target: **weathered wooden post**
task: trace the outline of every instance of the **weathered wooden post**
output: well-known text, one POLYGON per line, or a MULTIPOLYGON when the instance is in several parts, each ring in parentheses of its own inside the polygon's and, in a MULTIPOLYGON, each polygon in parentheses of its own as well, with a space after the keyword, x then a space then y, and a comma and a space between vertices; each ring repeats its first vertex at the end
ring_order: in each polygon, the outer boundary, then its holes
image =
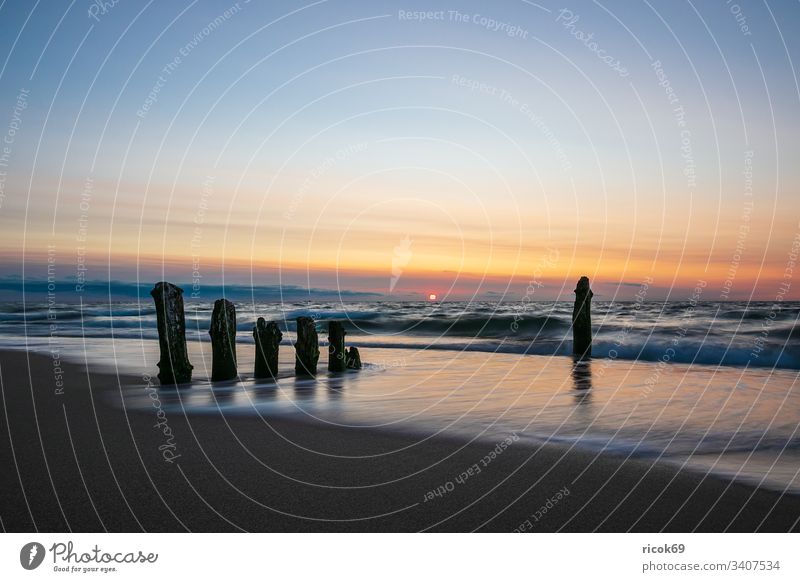
POLYGON ((193 366, 189 363, 185 333, 185 321, 183 297, 183 290, 175 285, 167 282, 157 282, 150 294, 154 299, 156 307, 160 354, 158 379, 162 385, 171 385, 191 382, 193 366))
POLYGON ((329 343, 328 350, 328 370, 332 372, 341 372, 346 370, 345 336, 346 334, 343 324, 338 321, 330 321, 328 327, 328 339, 329 343))
POLYGON ((347 351, 346 360, 346 364, 348 369, 362 369, 362 364, 358 348, 351 346, 347 351))
POLYGON ((296 355, 295 372, 298 375, 316 375, 319 352, 318 337, 314 319, 310 317, 302 316, 297 318, 297 338, 295 344, 296 355))
POLYGON ((573 333, 573 354, 581 358, 587 357, 591 357, 592 332, 591 319, 591 299, 593 296, 588 277, 582 276, 578 282, 575 291, 575 300, 572 317, 573 333))
POLYGON ((256 379, 276 379, 278 372, 279 346, 282 339, 282 334, 276 322, 267 322, 262 317, 258 318, 257 323, 253 330, 253 336, 255 340, 256 350, 254 375, 256 379))
POLYGON ((218 299, 214 305, 209 332, 212 343, 212 381, 221 381, 233 379, 237 376, 236 345, 236 317, 234 304, 225 299, 218 299))

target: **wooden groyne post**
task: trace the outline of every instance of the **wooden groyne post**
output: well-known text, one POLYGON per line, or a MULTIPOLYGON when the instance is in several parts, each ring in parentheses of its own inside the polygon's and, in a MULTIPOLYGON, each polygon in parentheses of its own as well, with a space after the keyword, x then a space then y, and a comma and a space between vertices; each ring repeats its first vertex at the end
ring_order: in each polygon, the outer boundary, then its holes
POLYGON ((237 377, 236 340, 236 317, 233 303, 225 299, 218 299, 214 305, 209 332, 212 344, 212 381, 220 381, 229 380, 237 377))
POLYGON ((593 294, 590 288, 590 283, 588 277, 582 276, 578 282, 575 291, 575 300, 572 317, 573 337, 573 354, 580 358, 586 358, 591 357, 592 337, 591 314, 591 301, 593 294))
POLYGON ((296 355, 295 368, 296 375, 316 375, 319 353, 318 337, 314 319, 306 316, 297 317, 297 338, 295 344, 296 355))
POLYGON ((260 317, 257 321, 256 325, 253 330, 253 335, 256 347, 254 375, 256 379, 273 379, 277 378, 278 371, 279 351, 279 346, 283 336, 276 322, 266 322, 265 319, 260 317))
POLYGON ((191 382, 193 368, 188 358, 185 330, 185 321, 183 297, 183 290, 175 285, 167 282, 157 282, 151 292, 156 308, 158 333, 159 337, 160 359, 158 363, 159 371, 158 377, 162 385, 173 385, 191 382))
POLYGON ((343 324, 338 321, 330 321, 328 325, 328 370, 332 372, 341 372, 346 370, 345 336, 346 334, 343 324))
POLYGON ((346 365, 348 369, 362 369, 362 364, 359 351, 357 347, 352 346, 347 350, 346 359, 346 365))

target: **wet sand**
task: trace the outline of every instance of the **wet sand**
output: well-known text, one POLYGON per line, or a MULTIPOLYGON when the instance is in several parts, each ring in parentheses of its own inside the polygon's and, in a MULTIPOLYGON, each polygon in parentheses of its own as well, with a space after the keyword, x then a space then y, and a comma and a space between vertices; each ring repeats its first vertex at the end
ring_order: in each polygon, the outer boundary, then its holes
POLYGON ((0 519, 4 531, 514 531, 786 531, 799 529, 800 498, 646 461, 583 452, 558 446, 533 447, 514 442, 492 457, 493 444, 440 437, 421 439, 416 435, 357 428, 344 428, 305 420, 214 415, 189 416, 172 412, 159 418, 157 410, 126 410, 120 386, 147 386, 141 378, 100 373, 81 365, 63 363, 63 394, 59 394, 51 358, 15 350, 0 353, 2 408, 0 434, 0 519))

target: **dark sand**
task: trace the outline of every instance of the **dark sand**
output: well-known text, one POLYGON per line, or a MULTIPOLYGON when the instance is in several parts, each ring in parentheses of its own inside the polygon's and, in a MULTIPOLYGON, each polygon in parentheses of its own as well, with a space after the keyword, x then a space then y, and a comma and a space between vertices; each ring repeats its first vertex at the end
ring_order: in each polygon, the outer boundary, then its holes
POLYGON ((800 496, 785 495, 650 463, 548 447, 533 449, 515 443, 480 472, 442 497, 423 503, 425 493, 451 481, 490 452, 492 443, 468 443, 451 438, 420 439, 416 436, 359 429, 344 429, 285 419, 169 415, 179 458, 170 465, 158 449, 165 437, 155 427, 155 412, 124 411, 118 385, 145 386, 140 378, 120 378, 88 371, 84 366, 64 364, 65 394, 56 395, 51 358, 19 352, 0 352, 3 409, 0 415, 0 517, 4 531, 419 531, 513 531, 529 519, 531 531, 787 531, 798 527, 800 496), (571 491, 536 522, 532 516, 565 486, 571 491))

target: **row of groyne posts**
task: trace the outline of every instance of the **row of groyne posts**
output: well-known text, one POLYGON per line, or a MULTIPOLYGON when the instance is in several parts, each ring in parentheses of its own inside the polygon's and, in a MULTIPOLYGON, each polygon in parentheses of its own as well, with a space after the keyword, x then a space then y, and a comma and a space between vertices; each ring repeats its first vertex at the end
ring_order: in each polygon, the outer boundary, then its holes
MULTIPOLYGON (((193 367, 189 361, 186 340, 183 289, 169 282, 158 282, 151 293, 156 305, 160 355, 158 378, 163 386, 191 382, 193 367)), ((238 377, 236 350, 236 317, 234 304, 225 299, 215 301, 209 332, 212 345, 212 381, 230 380, 238 377)), ((276 379, 278 374, 278 350, 283 336, 276 322, 258 318, 253 334, 256 347, 254 374, 255 379, 276 379)), ((574 357, 581 359, 591 358, 592 344, 591 301, 593 295, 588 278, 584 276, 577 282, 572 319, 574 357)), ((316 374, 320 351, 315 321, 312 317, 302 316, 297 318, 297 337, 295 343, 295 375, 312 377, 316 374)), ((358 348, 345 349, 345 331, 341 321, 329 321, 328 326, 328 371, 342 372, 348 369, 360 369, 362 365, 358 348)))
MULTIPOLYGON (((160 354, 158 377, 162 386, 191 383, 193 367, 189 360, 186 341, 183 290, 176 285, 166 282, 158 282, 151 291, 156 307, 160 354)), ((214 304, 209 331, 212 347, 212 381, 231 380, 238 377, 236 349, 236 314, 234 304, 226 299, 218 299, 214 304)), ((256 348, 254 375, 255 379, 275 379, 278 375, 279 346, 283 336, 276 322, 259 318, 253 330, 256 348)), ((295 343, 295 374, 301 376, 316 376, 320 352, 315 320, 310 317, 302 316, 297 318, 297 337, 295 343)), ((360 369, 362 365, 358 348, 352 347, 345 349, 345 330, 341 321, 329 321, 328 326, 328 370, 332 372, 342 372, 348 369, 360 369)))

